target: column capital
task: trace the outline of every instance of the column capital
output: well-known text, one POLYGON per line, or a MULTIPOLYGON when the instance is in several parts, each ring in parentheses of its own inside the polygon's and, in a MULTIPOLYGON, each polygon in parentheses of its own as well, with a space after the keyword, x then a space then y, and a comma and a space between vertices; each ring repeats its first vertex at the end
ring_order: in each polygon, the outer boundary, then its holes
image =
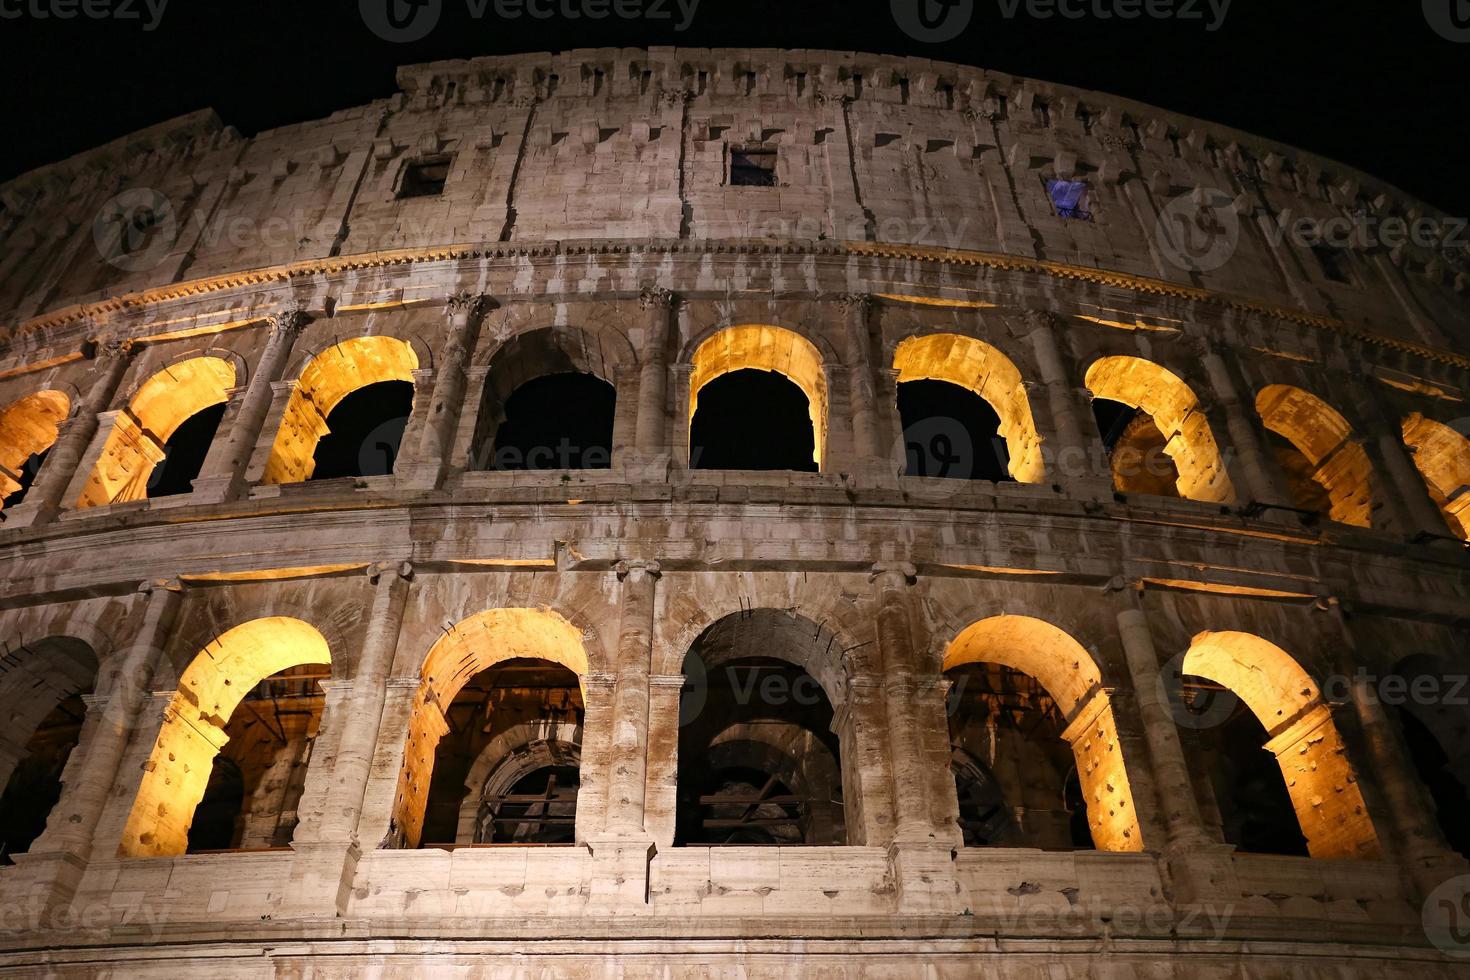
POLYGON ((388 561, 376 562, 369 565, 366 571, 369 579, 376 584, 382 576, 391 574, 405 580, 411 580, 414 573, 413 563, 406 561, 388 561))
POLYGON ((872 565, 869 574, 869 583, 881 581, 883 587, 910 586, 916 584, 918 576, 917 568, 913 564, 905 562, 877 562, 872 565))
POLYGON ((666 311, 672 309, 677 298, 674 292, 666 288, 651 283, 642 285, 639 292, 640 307, 646 310, 652 308, 666 311))
POLYGON ((98 341, 94 356, 97 361, 129 360, 138 349, 138 345, 132 339, 121 339, 117 340, 98 341))
POLYGON ((1034 309, 1024 312, 1025 322, 1032 331, 1046 330, 1053 331, 1059 328, 1062 322, 1061 318, 1053 312, 1048 310, 1038 310, 1034 309))
POLYGON ((626 559, 617 561, 614 568, 619 581, 624 581, 631 577, 636 583, 646 576, 655 580, 661 577, 661 566, 658 561, 641 559, 626 559))
POLYGON ((484 315, 490 307, 490 298, 485 294, 462 291, 446 298, 445 307, 445 314, 451 317, 461 317, 476 318, 484 315))
POLYGON ((867 315, 876 301, 871 293, 861 292, 848 292, 839 295, 837 299, 841 306, 850 312, 856 312, 862 315, 867 315))
POLYGON ((289 338, 293 339, 311 322, 311 318, 304 307, 296 303, 291 303, 274 312, 266 315, 265 320, 273 337, 289 338))
POLYGON ((134 592, 145 595, 150 595, 159 592, 181 593, 186 589, 180 578, 171 578, 169 579, 154 579, 146 580, 139 584, 134 592))

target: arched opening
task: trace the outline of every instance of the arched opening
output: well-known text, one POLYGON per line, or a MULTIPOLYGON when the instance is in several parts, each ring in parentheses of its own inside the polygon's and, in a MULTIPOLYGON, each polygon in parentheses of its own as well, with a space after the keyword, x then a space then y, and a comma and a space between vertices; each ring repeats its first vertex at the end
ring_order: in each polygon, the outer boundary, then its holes
POLYGON ((190 831, 201 802, 210 801, 200 836, 205 843, 219 843, 226 823, 220 813, 233 806, 234 814, 229 847, 262 848, 289 845, 307 757, 320 720, 322 703, 317 681, 326 677, 332 661, 327 643, 315 629, 298 619, 275 617, 255 620, 229 630, 192 658, 167 709, 119 846, 120 858, 182 855, 195 844, 190 831), (238 784, 224 775, 214 781, 215 796, 208 798, 214 766, 221 755, 242 774, 238 784))
POLYGON ((820 471, 827 442, 828 390, 820 352, 811 342, 789 330, 775 326, 753 325, 725 328, 702 343, 693 355, 689 404, 690 466, 695 469, 747 469, 820 471))
POLYGON ((686 653, 677 767, 677 800, 674 841, 676 846, 775 845, 835 845, 851 842, 844 806, 841 740, 834 728, 834 707, 824 683, 832 683, 830 656, 818 643, 828 642, 814 623, 782 611, 759 609, 719 620, 704 631, 686 653))
POLYGON ((304 482, 313 478, 378 475, 392 472, 412 404, 413 373, 420 365, 411 345, 390 337, 374 336, 345 340, 315 356, 303 371, 289 399, 262 480, 266 485, 304 482), (328 435, 336 435, 323 450, 328 435), (347 403, 356 392, 362 396, 347 403))
POLYGON ((1066 849, 1094 847, 1105 851, 1140 851, 1144 846, 1111 703, 1094 658, 1075 639, 1051 624, 1026 616, 1000 615, 974 623, 958 634, 946 652, 943 668, 951 682, 949 719, 957 791, 961 802, 961 826, 967 845, 998 845, 1066 849))
POLYGON ((1365 449, 1353 439, 1351 428, 1341 415, 1317 397, 1301 389, 1285 385, 1272 385, 1260 390, 1255 404, 1265 427, 1276 437, 1271 441, 1277 460, 1286 476, 1294 505, 1302 510, 1324 514, 1335 522, 1371 528, 1374 499, 1371 466, 1365 449))
MULTIPOLYGON (((900 415, 904 426, 906 443, 917 442, 932 449, 934 437, 946 438, 944 430, 957 428, 949 424, 936 425, 934 419, 953 418, 972 442, 977 463, 975 478, 998 479, 978 472, 1000 470, 1019 483, 1041 483, 1045 477, 1041 438, 1038 434, 1022 377, 1012 362, 993 347, 978 340, 955 334, 935 334, 905 339, 897 347, 893 365, 898 374, 900 415), (988 410, 982 413, 975 403, 950 394, 939 396, 940 388, 914 386, 922 382, 943 383, 961 388, 979 398, 988 410), (948 399, 926 417, 912 401, 930 394, 948 399), (997 438, 1004 444, 1004 452, 994 446, 997 438), (906 390, 909 404, 905 412, 906 390), (956 413, 942 416, 940 411, 956 413)), ((951 446, 960 435, 957 431, 946 436, 951 446)))
POLYGON ((69 756, 79 743, 86 707, 82 697, 92 692, 98 669, 97 655, 85 642, 69 637, 57 637, 8 647, 0 661, 0 715, 6 719, 6 733, 0 740, 0 863, 10 863, 10 855, 26 852, 45 829, 46 823, 61 794, 63 773, 69 756))
POLYGON ((517 335, 502 346, 492 358, 482 394, 472 452, 476 468, 498 470, 610 469, 617 394, 610 381, 615 374, 596 336, 566 328, 548 328, 517 335))
POLYGON ((570 844, 575 840, 575 819, 580 777, 580 749, 584 707, 578 674, 560 664, 537 658, 518 658, 498 662, 468 679, 444 708, 445 731, 436 745, 420 846, 515 843, 532 844, 570 844))
POLYGON ((905 440, 906 476, 985 480, 995 482, 1010 481, 1009 458, 1004 439, 999 434, 1000 418, 984 400, 968 390, 946 382, 916 381, 898 385, 897 402, 905 440))
POLYGON ((1460 537, 1470 541, 1470 439, 1455 429, 1415 413, 1403 421, 1403 439, 1411 451, 1415 465, 1423 477, 1431 496, 1443 514, 1447 525, 1460 537))
POLYGON ((1380 683, 1378 695, 1387 713, 1399 724, 1412 762, 1434 805, 1437 822, 1448 844, 1462 855, 1470 859, 1470 705, 1465 666, 1442 656, 1418 654, 1402 659, 1391 675, 1396 684, 1380 683))
MULTIPOLYGON (((429 842, 451 843, 460 840, 467 771, 489 744, 510 751, 505 739, 497 743, 499 728, 483 712, 508 700, 513 710, 506 716, 518 725, 545 710, 547 721, 577 727, 586 705, 579 684, 588 671, 588 661, 580 630, 552 610, 514 608, 487 610, 455 625, 437 641, 424 661, 405 744, 388 839, 393 846, 412 849, 429 842), (436 771, 445 737, 444 771, 436 771), (490 731, 470 731, 488 724, 490 731), (574 678, 577 690, 568 686, 574 678)), ((555 824, 543 819, 543 829, 555 824)))
POLYGON ((1098 359, 1088 369, 1085 382, 1095 399, 1094 409, 1111 463, 1115 488, 1121 492, 1150 494, 1217 503, 1228 503, 1236 497, 1214 435, 1193 391, 1180 378, 1155 363, 1137 357, 1115 356, 1098 359))
POLYGON ((46 455, 58 437, 59 427, 69 414, 70 402, 66 395, 59 391, 49 390, 31 394, 13 403, 0 412, 0 513, 22 503, 46 455))
POLYGON ((1309 855, 1318 858, 1377 859, 1381 849, 1339 733, 1316 683, 1287 652, 1258 636, 1236 632, 1207 632, 1196 636, 1182 662, 1180 685, 1198 693, 1206 681, 1238 697, 1255 720, 1255 726, 1240 717, 1244 712, 1232 711, 1216 723, 1214 714, 1227 714, 1212 702, 1191 709, 1211 714, 1198 728, 1210 735, 1217 757, 1228 760, 1228 771, 1214 778, 1226 833, 1243 839, 1231 841, 1245 847, 1247 839, 1276 853, 1291 853, 1298 845, 1275 817, 1272 801, 1284 785, 1309 855), (1281 777, 1277 782, 1254 753, 1263 750, 1275 759, 1281 777))
POLYGON ((175 363, 151 376, 138 389, 125 409, 118 413, 102 453, 77 502, 78 509, 140 500, 188 491, 198 475, 221 418, 230 391, 237 385, 235 365, 227 359, 206 356, 175 363))

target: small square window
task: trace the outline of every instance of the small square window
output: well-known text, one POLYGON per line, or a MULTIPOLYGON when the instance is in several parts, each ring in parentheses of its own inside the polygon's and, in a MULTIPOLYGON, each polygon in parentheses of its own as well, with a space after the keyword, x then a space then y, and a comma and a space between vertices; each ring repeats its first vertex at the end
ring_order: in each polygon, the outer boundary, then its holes
POLYGON ((1322 271, 1326 278, 1334 282, 1346 284, 1351 284, 1352 280, 1348 272, 1347 257, 1343 248, 1323 243, 1319 243, 1312 246, 1312 250, 1322 271))
POLYGON ((735 186, 747 186, 772 187, 776 186, 776 168, 777 154, 774 149, 732 149, 730 159, 730 185, 735 186))
POLYGON ((417 160, 410 162, 405 169, 398 193, 398 199, 439 196, 443 193, 447 181, 450 162, 450 157, 445 156, 417 160))
POLYGON ((1087 195, 1088 185, 1083 181, 1052 179, 1046 182, 1048 193, 1058 218, 1088 221, 1092 220, 1092 213, 1088 208, 1087 195))

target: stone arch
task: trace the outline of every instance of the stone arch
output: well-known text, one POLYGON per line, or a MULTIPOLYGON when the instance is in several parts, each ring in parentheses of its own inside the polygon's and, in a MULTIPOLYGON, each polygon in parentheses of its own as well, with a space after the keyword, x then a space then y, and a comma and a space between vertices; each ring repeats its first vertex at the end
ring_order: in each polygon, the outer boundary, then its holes
POLYGON ((178 361, 156 372, 137 386, 125 409, 118 413, 100 456, 75 505, 79 509, 145 499, 150 477, 165 455, 164 446, 181 425, 200 412, 224 403, 239 382, 236 364, 229 358, 209 354, 178 361))
POLYGON ((1090 653, 1070 635, 1042 620, 1025 616, 997 615, 972 624, 960 632, 947 648, 942 666, 945 671, 969 663, 995 663, 1032 676, 1056 702, 1067 724, 1062 737, 1071 745, 1087 807, 1088 822, 1096 848, 1107 851, 1140 851, 1144 844, 1110 697, 1103 685, 1101 671, 1090 653))
POLYGON ((685 673, 689 656, 697 644, 701 651, 700 662, 706 671, 752 655, 751 650, 759 650, 757 655, 783 661, 806 671, 819 685, 834 709, 846 702, 846 684, 842 661, 843 648, 835 633, 794 610, 755 607, 744 612, 725 615, 704 628, 685 650, 685 673))
POLYGON ((49 449, 58 437, 60 424, 70 415, 71 401, 65 393, 51 389, 26 395, 0 410, 0 507, 6 498, 21 488, 22 472, 30 458, 49 449))
POLYGON ((1228 631, 1199 633, 1183 659, 1182 673, 1211 680, 1236 694, 1267 731, 1266 747, 1277 759, 1312 858, 1373 859, 1380 855, 1379 843, 1341 737, 1316 682, 1300 664, 1283 649, 1254 634, 1228 631))
POLYGON ((226 741, 224 729, 236 707, 262 680, 297 666, 331 666, 333 657, 326 641, 314 627, 300 620, 286 617, 261 618, 234 627, 198 653, 182 675, 177 690, 164 712, 164 719, 126 825, 118 853, 120 857, 149 857, 185 854, 194 810, 204 796, 213 762, 226 741))
POLYGON ((688 424, 692 426, 698 407, 699 392, 710 382, 733 371, 751 369, 778 373, 793 382, 806 397, 814 435, 814 459, 820 471, 824 460, 827 441, 829 396, 822 353, 813 342, 791 330, 780 326, 752 324, 725 327, 707 338, 693 351, 689 393, 688 424))
POLYGON ((1416 411, 1402 422, 1403 440, 1412 452, 1414 462, 1449 525, 1460 537, 1470 540, 1470 438, 1456 429, 1425 417, 1416 411))
POLYGON ((971 391, 985 401, 1000 418, 999 434, 1007 444, 1010 475, 1020 483, 1041 483, 1046 479, 1041 440, 1037 430, 1022 376, 1012 361, 994 347, 977 339, 953 333, 938 333, 909 337, 898 343, 892 366, 898 373, 897 383, 926 380, 943 381, 971 391))
POLYGON ((393 826, 389 837, 410 849, 419 846, 436 752, 440 740, 449 730, 444 709, 473 676, 499 663, 516 659, 541 659, 563 666, 584 682, 589 670, 589 658, 582 632, 552 609, 501 608, 482 611, 454 625, 430 648, 420 672, 420 683, 415 696, 393 806, 393 826))
POLYGON ((383 335, 347 339, 315 355, 300 372, 295 389, 290 396, 262 480, 266 485, 309 481, 315 467, 314 455, 319 442, 328 433, 327 419, 340 402, 355 391, 372 384, 393 381, 412 383, 421 361, 413 346, 405 341, 383 335))
POLYGON ((464 782, 467 793, 461 805, 456 840, 460 844, 472 843, 478 831, 478 818, 481 802, 487 796, 506 792, 524 776, 547 766, 566 764, 564 760, 572 758, 566 748, 575 749, 575 761, 579 765, 583 728, 579 725, 550 719, 519 724, 495 737, 484 747, 471 765, 464 782))
POLYGON ((99 655, 91 644, 75 636, 59 635, 9 648, 0 663, 0 717, 6 718, 6 738, 0 738, 0 790, 4 786, 25 751, 25 743, 51 712, 69 698, 94 690, 99 675, 99 655))
POLYGON ((1337 522, 1362 527, 1372 527, 1373 481, 1371 465, 1365 449, 1355 440, 1350 426, 1341 414, 1315 395, 1295 386, 1276 384, 1263 388, 1257 395, 1256 408, 1266 428, 1291 443, 1310 465, 1310 478, 1324 489, 1330 501, 1329 518, 1337 522))
POLYGON ((1132 356, 1107 356, 1094 361, 1085 374, 1085 384, 1095 397, 1122 403, 1149 415, 1167 441, 1164 450, 1178 470, 1177 490, 1183 499, 1226 504, 1235 499, 1235 493, 1213 432, 1194 392, 1181 378, 1155 362, 1132 356))

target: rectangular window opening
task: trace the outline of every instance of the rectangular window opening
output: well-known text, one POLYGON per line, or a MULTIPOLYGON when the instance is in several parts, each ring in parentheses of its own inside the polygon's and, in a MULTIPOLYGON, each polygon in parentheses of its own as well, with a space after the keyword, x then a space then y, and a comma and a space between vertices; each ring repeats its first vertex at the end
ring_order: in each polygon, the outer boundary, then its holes
POLYGON ((731 150, 730 163, 730 185, 735 186, 747 186, 772 187, 776 186, 776 168, 777 154, 774 149, 744 148, 731 150))
POLYGON ((1312 246, 1312 251, 1324 275, 1331 281, 1344 284, 1352 284, 1352 279, 1348 271, 1348 262, 1345 250, 1341 247, 1323 243, 1319 243, 1312 246))
POLYGON ((1052 179, 1046 182, 1048 193, 1058 217, 1065 219, 1091 221, 1093 216, 1088 207, 1087 183, 1083 181, 1052 179))
POLYGON ((421 159, 410 162, 405 169, 398 195, 398 199, 441 196, 447 182, 450 160, 448 156, 421 159))

